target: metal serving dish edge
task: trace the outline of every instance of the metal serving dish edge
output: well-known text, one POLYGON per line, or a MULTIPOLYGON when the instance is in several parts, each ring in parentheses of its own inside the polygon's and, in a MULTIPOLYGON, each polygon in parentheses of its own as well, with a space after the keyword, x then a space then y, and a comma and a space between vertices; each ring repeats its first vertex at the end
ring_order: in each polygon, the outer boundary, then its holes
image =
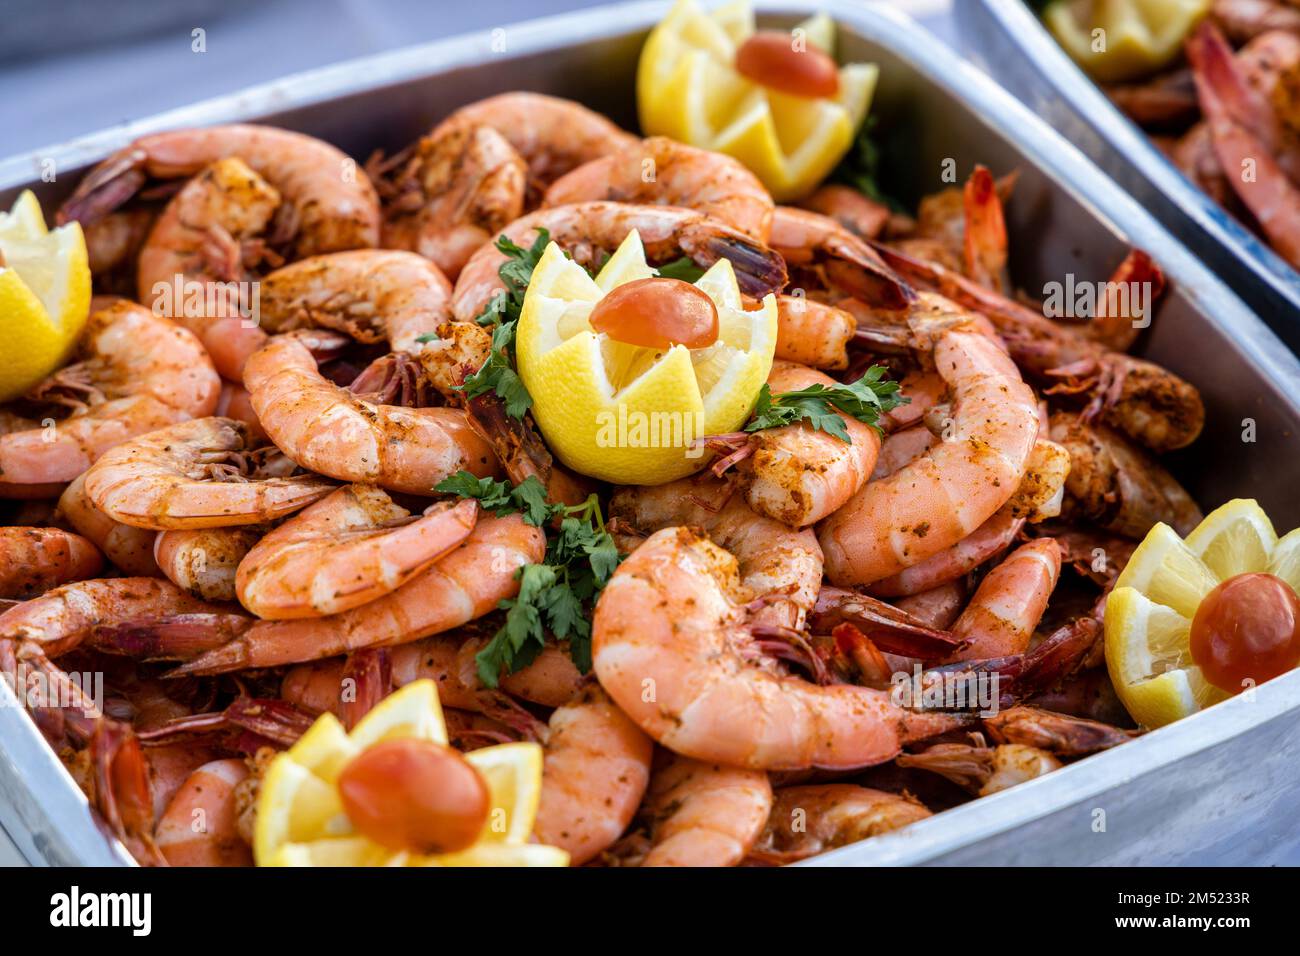
POLYGON ((1144 132, 1128 119, 1060 47, 1022 0, 961 0, 953 6, 969 54, 1011 91, 1091 158, 1176 234, 1236 291, 1294 349, 1300 350, 1300 274, 1250 231, 1183 175, 1144 132))
MULTIPOLYGON (((1166 270, 1172 285, 1142 351, 1197 383, 1210 410, 1205 435, 1173 463, 1202 504, 1210 508, 1235 495, 1256 495, 1286 529, 1300 522, 1285 463, 1300 458, 1300 366, 1272 333, 1144 210, 1071 146, 986 77, 903 16, 879 5, 848 0, 756 4, 767 22, 787 26, 816 9, 827 10, 841 25, 841 56, 882 64, 876 110, 886 144, 882 179, 911 201, 940 187, 945 160, 957 159, 963 177, 975 161, 1023 172, 1007 217, 1013 241, 1012 273, 1025 289, 1071 273, 1102 280, 1131 244, 1150 250, 1166 270), (1241 421, 1255 418, 1260 450, 1239 444, 1241 421), (1228 469, 1222 451, 1246 448, 1228 469)), ((1290 740, 1300 728, 1300 672, 1185 721, 1007 792, 951 810, 903 831, 825 854, 815 866, 930 863, 1267 862, 1299 825, 1288 811, 1300 794, 1290 740)), ((523 88, 579 98, 633 129, 635 58, 645 32, 668 5, 638 1, 510 26, 500 34, 472 34, 312 71, 0 162, 0 207, 29 185, 49 208, 68 193, 86 167, 142 133, 179 126, 249 120, 270 122, 330 139, 362 160, 372 147, 401 148, 457 105, 504 89, 523 88), (40 181, 51 160, 59 175, 54 183, 40 181)), ((0 689, 0 820, 32 863, 105 865, 130 861, 121 847, 102 838, 71 779, 4 687, 0 689)))

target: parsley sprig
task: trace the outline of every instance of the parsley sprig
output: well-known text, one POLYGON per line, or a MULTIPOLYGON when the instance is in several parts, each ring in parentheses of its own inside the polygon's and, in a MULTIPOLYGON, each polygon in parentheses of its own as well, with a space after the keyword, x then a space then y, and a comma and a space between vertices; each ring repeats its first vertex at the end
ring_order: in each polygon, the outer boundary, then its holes
POLYGON ((851 439, 837 410, 870 426, 878 428, 879 415, 911 400, 899 394, 899 382, 885 380, 886 368, 873 365, 857 380, 851 383, 826 386, 815 384, 804 389, 773 395, 766 383, 760 390, 753 419, 744 430, 748 432, 785 426, 807 419, 814 429, 824 431, 847 443, 851 443, 851 439))
POLYGON ((502 234, 496 241, 496 248, 508 257, 497 271, 505 287, 493 297, 476 320, 481 326, 493 325, 491 351, 483 366, 459 387, 469 399, 492 392, 503 400, 507 414, 521 420, 532 406, 532 399, 515 368, 514 348, 517 326, 527 288, 533 272, 549 241, 549 231, 538 227, 536 238, 530 248, 522 247, 502 234))
POLYGON ((540 528, 558 518, 560 524, 548 534, 547 550, 542 563, 525 565, 518 573, 520 588, 517 597, 500 602, 506 613, 504 624, 476 657, 478 676, 487 687, 496 687, 503 669, 510 674, 532 662, 545 645, 548 632, 570 644, 570 656, 583 674, 591 669, 590 612, 599 593, 619 564, 620 555, 611 535, 606 530, 598 500, 593 493, 581 506, 549 505, 542 482, 531 476, 519 485, 474 476, 463 471, 440 482, 436 490, 478 500, 483 508, 499 516, 519 512, 527 523, 540 528))

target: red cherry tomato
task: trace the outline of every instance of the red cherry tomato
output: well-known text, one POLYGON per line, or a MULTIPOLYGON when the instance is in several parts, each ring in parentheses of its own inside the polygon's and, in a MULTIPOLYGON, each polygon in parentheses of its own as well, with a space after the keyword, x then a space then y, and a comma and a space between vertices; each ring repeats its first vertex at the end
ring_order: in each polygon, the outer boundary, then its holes
POLYGON ((796 49, 793 35, 779 31, 758 31, 742 44, 736 55, 735 68, 742 75, 757 83, 787 94, 810 98, 826 98, 835 96, 839 89, 838 69, 833 59, 816 48, 806 45, 796 49))
POLYGON ((616 288, 595 305, 589 317, 591 327, 617 341, 642 347, 663 349, 678 343, 694 350, 708 346, 717 341, 719 324, 717 309, 708 295, 694 285, 680 280, 654 277, 632 281, 616 288))
POLYGON ((1300 665, 1300 598, 1284 580, 1266 573, 1247 573, 1234 576, 1218 585, 1203 599, 1194 617, 1190 639, 1192 658, 1213 685, 1234 694, 1243 690, 1247 681, 1258 684, 1300 665))
POLYGON ((489 797, 487 787, 477 771, 454 750, 429 741, 406 739, 383 742, 366 749, 346 766, 338 778, 339 793, 348 818, 360 833, 386 848, 424 853, 452 852, 473 845, 487 820, 489 797))

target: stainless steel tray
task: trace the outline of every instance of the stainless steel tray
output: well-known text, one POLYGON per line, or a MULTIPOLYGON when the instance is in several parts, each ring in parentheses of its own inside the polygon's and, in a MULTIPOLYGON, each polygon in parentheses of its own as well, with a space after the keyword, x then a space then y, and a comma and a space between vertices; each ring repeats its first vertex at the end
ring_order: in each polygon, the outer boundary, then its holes
MULTIPOLYGON (((1032 290, 1072 272, 1085 279, 1104 279, 1132 244, 1152 251, 1172 281, 1142 351, 1198 384, 1210 410, 1204 436, 1174 464, 1202 505, 1212 507, 1235 495, 1257 496, 1284 528, 1300 524, 1291 466, 1300 455, 1300 366, 1270 331, 1146 212, 1065 141, 986 77, 902 16, 878 5, 847 0, 759 3, 771 25, 789 25, 815 9, 826 9, 842 24, 841 52, 845 59, 878 61, 882 69, 876 112, 887 144, 883 180, 907 201, 940 187, 946 160, 955 160, 962 178, 976 161, 1023 173, 1008 214, 1017 283, 1032 290), (1244 418, 1256 420, 1257 444, 1240 443, 1244 418)), ((1008 792, 949 811, 899 834, 848 847, 814 861, 821 866, 917 863, 1270 862, 1300 838, 1300 822, 1290 810, 1300 793, 1294 743, 1300 723, 1300 672, 1261 687, 1253 700, 1237 700, 1008 792), (1097 809, 1105 811, 1104 832, 1093 833, 1097 809)), ((0 163, 0 205, 29 185, 49 208, 72 189, 84 168, 144 131, 245 119, 264 121, 322 136, 362 159, 374 147, 400 148, 461 103, 509 88, 533 89, 580 99, 632 127, 635 58, 647 27, 665 13, 665 3, 631 3, 507 27, 504 53, 494 53, 487 33, 462 37, 311 72, 0 163), (58 182, 41 183, 42 161, 54 159, 58 182)), ((0 820, 35 863, 104 863, 123 859, 93 828, 80 795, 26 718, 13 708, 0 707, 0 820)))
POLYGON ((974 60, 1098 164, 1232 287, 1294 349, 1300 350, 1300 275, 1258 238, 1183 175, 1140 128, 1127 119, 1068 56, 1022 0, 958 0, 953 9, 968 52, 974 60))

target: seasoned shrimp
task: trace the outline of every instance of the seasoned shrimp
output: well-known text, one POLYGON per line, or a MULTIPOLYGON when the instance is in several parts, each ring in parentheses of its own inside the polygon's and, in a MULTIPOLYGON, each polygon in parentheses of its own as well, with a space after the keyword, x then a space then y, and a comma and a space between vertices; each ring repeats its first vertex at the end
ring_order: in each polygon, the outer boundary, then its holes
POLYGON ((618 151, 586 163, 553 182, 545 194, 544 206, 557 206, 599 200, 614 202, 687 207, 720 221, 759 242, 768 242, 775 205, 771 196, 758 178, 738 161, 724 154, 689 146, 659 135, 630 144, 618 151))
POLYGON ((58 513, 78 532, 94 543, 117 569, 129 576, 154 576, 160 573, 154 554, 156 532, 120 523, 105 515, 84 493, 84 474, 71 481, 58 501, 58 513))
POLYGON ((835 584, 872 584, 945 550, 976 530, 1006 503, 1021 482, 1039 430, 1038 404, 1031 390, 1021 379, 1015 365, 993 340, 969 325, 957 325, 938 331, 933 350, 935 367, 953 391, 950 437, 892 475, 866 484, 849 502, 822 523, 818 534, 826 557, 828 578, 835 584))
POLYGON ((738 866, 759 839, 773 806, 773 794, 767 773, 699 762, 667 752, 654 768, 645 802, 651 846, 640 865, 652 867, 738 866))
POLYGON ((942 584, 895 600, 894 605, 926 626, 940 630, 948 630, 960 614, 966 602, 967 591, 963 583, 955 579, 942 584))
POLYGON ((733 554, 738 561, 741 584, 767 603, 755 615, 760 623, 798 630, 816 600, 822 577, 822 554, 811 530, 797 530, 753 511, 726 483, 687 478, 657 486, 619 488, 610 500, 609 515, 645 532, 676 526, 700 528, 715 543, 733 554))
POLYGON ((593 663, 598 678, 615 702, 648 734, 673 751, 699 760, 755 769, 857 768, 889 760, 906 742, 923 739, 959 725, 960 718, 908 710, 895 704, 886 692, 845 684, 818 686, 787 673, 778 661, 763 654, 752 636, 750 592, 740 584, 735 557, 686 528, 670 528, 654 533, 623 562, 599 596, 593 622, 593 663))
POLYGON ((168 804, 155 827, 154 840, 170 866, 252 866, 252 850, 238 832, 236 789, 250 774, 244 760, 231 758, 213 761, 200 766, 187 779, 168 804))
POLYGON ((0 434, 0 497, 53 497, 112 447, 136 436, 213 412, 219 393, 219 379, 200 343, 187 331, 133 303, 119 300, 90 316, 80 343, 80 361, 55 373, 28 396, 34 402, 71 411, 64 417, 53 416, 45 427, 35 421, 32 428, 0 434))
POLYGON ((989 572, 952 628, 954 636, 969 642, 956 656, 956 660, 978 660, 1019 654, 1026 650, 1058 579, 1061 561, 1060 548, 1052 538, 1038 538, 1019 547, 989 572))
POLYGON ((415 408, 375 403, 329 381, 320 372, 310 346, 319 337, 314 332, 291 332, 273 337, 245 366, 245 380, 254 410, 267 433, 288 456, 303 467, 347 482, 372 483, 394 491, 430 494, 439 481, 464 469, 480 477, 497 474, 497 459, 490 445, 469 425, 465 412, 454 408, 415 408))
MULTIPOLYGON (((872 473, 881 445, 878 431, 854 418, 840 414, 850 442, 804 423, 763 430, 737 438, 745 443, 738 469, 743 484, 746 501, 755 512, 795 528, 807 527, 836 511, 862 487, 872 473)), ((800 390, 816 384, 831 387, 833 380, 817 371, 793 363, 775 362, 767 382, 773 394, 800 390)))
MULTIPOLYGON (((695 211, 665 206, 651 206, 604 202, 588 202, 539 210, 513 222, 502 235, 526 247, 533 242, 537 229, 547 229, 551 238, 584 267, 595 268, 611 255, 634 228, 639 233, 649 263, 662 264, 685 256, 704 269, 724 257, 732 262, 739 285, 743 293, 758 297, 784 288, 787 276, 782 256, 746 235, 695 211)), ((504 287, 497 270, 508 258, 493 245, 485 245, 473 255, 456 280, 452 307, 455 320, 471 322, 504 287)))
POLYGON ((547 729, 541 794, 533 833, 540 842, 567 850, 575 867, 586 862, 613 844, 632 821, 649 782, 653 743, 609 698, 599 686, 591 685, 580 690, 573 699, 552 713, 547 729))
POLYGON ((302 328, 329 328, 364 343, 386 342, 395 351, 414 352, 420 349, 419 336, 433 333, 441 322, 450 317, 451 285, 435 264, 410 252, 368 249, 310 257, 272 272, 261 282, 261 327, 270 333, 302 328))
POLYGON ((847 368, 849 363, 848 344, 852 340, 857 327, 855 317, 843 309, 801 295, 777 295, 777 312, 778 320, 775 359, 820 369, 839 370, 847 368))
POLYGON ((1070 513, 1118 534, 1140 539, 1158 522, 1163 522, 1185 535, 1201 522, 1203 515, 1194 500, 1159 462, 1112 430, 1100 424, 1086 424, 1077 414, 1058 412, 1051 416, 1051 436, 1067 449, 1070 459, 1070 471, 1065 485, 1068 497, 1067 508, 1070 513))
POLYGON ((776 790, 770 816, 749 858, 754 862, 773 864, 787 864, 839 847, 900 829, 932 815, 926 807, 912 797, 849 784, 825 784, 787 787, 776 790))
POLYGON ((966 274, 979 284, 1000 292, 1006 287, 1007 237, 1002 206, 992 174, 985 166, 977 165, 963 188, 964 226, 963 248, 966 274))
POLYGON ((605 117, 570 100, 528 92, 507 92, 471 103, 455 111, 434 129, 430 137, 436 138, 462 127, 488 126, 506 139, 528 166, 529 193, 539 196, 552 181, 578 166, 636 143, 637 138, 619 128, 605 117))
POLYGON ((235 581, 240 602, 264 620, 321 617, 359 607, 399 588, 446 555, 471 534, 479 511, 475 500, 432 504, 422 517, 414 518, 380 489, 364 485, 349 485, 337 490, 286 521, 255 544, 240 565, 235 581))
POLYGON ((889 223, 892 214, 889 208, 849 186, 836 184, 822 185, 810 196, 800 204, 803 208, 833 219, 861 239, 877 239, 889 223))
POLYGON ((265 529, 255 526, 241 526, 159 531, 155 537, 154 554, 157 565, 167 579, 194 596, 205 600, 230 602, 236 600, 236 570, 245 556, 263 535, 265 529))
POLYGON ((385 248, 408 250, 429 259, 453 280, 472 253, 523 214, 526 195, 527 165, 505 136, 486 125, 455 124, 425 137, 409 149, 380 164, 376 181, 383 203, 384 218, 381 243, 385 248))
POLYGON ((922 593, 947 582, 958 580, 995 555, 1005 550, 1016 538, 1024 524, 1024 520, 1016 516, 1012 508, 1004 505, 973 532, 950 547, 920 562, 872 584, 870 589, 873 594, 884 597, 898 597, 922 593))
POLYGON ((287 476, 293 466, 280 455, 249 447, 246 425, 229 419, 212 417, 195 419, 149 433, 111 449, 85 474, 85 493, 99 510, 115 521, 154 530, 216 528, 264 523, 296 511, 329 493, 336 486, 313 475, 287 476))
POLYGON ((327 617, 284 621, 260 621, 239 638, 175 670, 172 674, 209 674, 317 660, 368 647, 381 647, 415 641, 462 625, 495 609, 499 601, 516 596, 519 585, 515 572, 525 564, 540 562, 545 550, 544 534, 515 515, 503 518, 485 517, 479 520, 470 536, 442 559, 400 587, 360 607, 327 617))
POLYGON ((80 535, 56 528, 0 526, 0 598, 25 599, 70 581, 96 577, 103 565, 103 557, 93 543, 80 535))
POLYGON ((1084 756, 1125 743, 1138 733, 1095 720, 1055 713, 1035 707, 1020 705, 983 719, 983 725, 995 742, 1001 744, 1017 744, 1035 747, 1059 757, 1075 757, 1084 756))
POLYGON ((770 246, 783 256, 791 271, 791 285, 810 291, 835 290, 838 294, 853 297, 884 308, 897 309, 905 307, 915 298, 910 288, 870 245, 832 219, 806 210, 782 206, 776 209, 772 223, 770 246))
POLYGON ((248 391, 242 386, 225 380, 222 385, 221 393, 214 414, 219 417, 230 418, 241 422, 247 426, 251 440, 260 444, 266 444, 270 442, 252 407, 248 391))
POLYGON ((1064 765, 1050 753, 1036 747, 1017 744, 1004 744, 990 748, 980 743, 973 744, 944 743, 934 745, 919 753, 901 755, 895 760, 898 766, 928 770, 939 774, 978 796, 987 796, 1059 769, 1064 765))
POLYGON ((74 220, 92 222, 130 200, 150 178, 165 180, 191 177, 220 160, 236 156, 280 193, 277 230, 284 233, 287 258, 294 259, 329 252, 377 246, 380 220, 378 198, 366 175, 357 169, 353 160, 334 147, 313 137, 274 127, 246 124, 234 124, 160 132, 139 138, 98 165, 82 181, 58 214, 60 223, 74 220))

